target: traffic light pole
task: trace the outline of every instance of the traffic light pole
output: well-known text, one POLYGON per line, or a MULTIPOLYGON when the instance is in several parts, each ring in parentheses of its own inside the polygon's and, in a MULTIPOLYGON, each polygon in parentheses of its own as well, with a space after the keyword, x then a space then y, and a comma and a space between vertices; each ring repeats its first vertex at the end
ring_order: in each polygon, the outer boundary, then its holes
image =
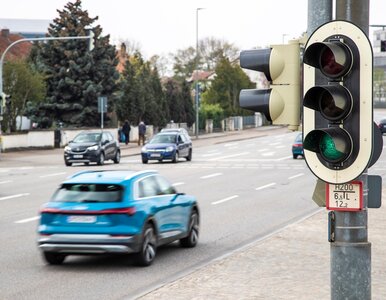
POLYGON ((363 197, 364 209, 356 212, 340 211, 335 211, 330 214, 330 227, 333 222, 334 233, 333 231, 333 240, 330 245, 330 260, 331 300, 346 299, 371 299, 371 243, 368 242, 367 224, 368 220, 368 213, 367 209, 368 199, 368 186, 367 182, 368 178, 367 170, 357 179, 363 182, 363 197))
MULTIPOLYGON (((337 211, 333 212, 334 220, 330 220, 334 225, 334 238, 330 245, 330 259, 331 299, 371 299, 371 243, 368 242, 368 175, 366 169, 358 179, 363 182, 363 210, 354 212, 342 211, 337 211)), ((369 0, 355 2, 343 0, 336 3, 336 18, 348 20, 361 27, 364 32, 368 35, 369 18, 369 0)))

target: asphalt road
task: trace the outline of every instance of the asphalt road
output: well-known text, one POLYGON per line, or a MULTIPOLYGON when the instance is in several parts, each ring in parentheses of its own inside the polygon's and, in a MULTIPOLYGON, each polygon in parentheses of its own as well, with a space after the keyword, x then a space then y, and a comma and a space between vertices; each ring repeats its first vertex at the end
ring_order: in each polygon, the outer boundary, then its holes
MULTIPOLYGON (((119 165, 107 164, 101 168, 157 169, 171 181, 179 191, 193 194, 198 198, 201 210, 201 232, 199 245, 193 249, 182 249, 175 243, 159 249, 155 263, 149 268, 139 268, 132 265, 130 257, 101 257, 70 256, 62 266, 48 266, 42 260, 36 246, 36 229, 38 221, 38 211, 42 204, 47 201, 59 183, 69 175, 87 167, 77 166, 69 168, 64 166, 61 152, 57 150, 47 151, 20 152, 0 162, 0 238, 2 245, 0 256, 0 299, 120 299, 133 298, 201 267, 211 261, 265 236, 316 211, 318 207, 310 200, 316 179, 308 169, 303 159, 292 159, 291 146, 296 133, 282 132, 256 138, 218 143, 208 140, 196 146, 192 162, 187 162, 182 158, 178 164, 166 163, 150 163, 143 166, 139 156, 124 157, 119 165)), ((100 167, 90 166, 86 169, 100 167)))

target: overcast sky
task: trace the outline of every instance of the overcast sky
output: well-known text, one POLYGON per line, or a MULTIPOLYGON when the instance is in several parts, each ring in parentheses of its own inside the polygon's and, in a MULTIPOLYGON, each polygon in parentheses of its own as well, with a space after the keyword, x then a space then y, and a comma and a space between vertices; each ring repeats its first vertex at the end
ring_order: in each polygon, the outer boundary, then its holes
MULTIPOLYGON (((105 34, 110 34, 113 39, 126 39, 137 43, 145 57, 149 57, 155 54, 164 54, 195 45, 196 41, 196 8, 206 8, 198 13, 198 22, 199 26, 198 35, 199 39, 206 37, 212 37, 225 40, 242 49, 249 49, 254 47, 285 42, 289 39, 299 37, 307 28, 307 0, 239 0, 235 1, 219 0, 198 0, 194 1, 178 0, 82 0, 82 8, 89 12, 90 17, 99 16, 98 24, 102 26, 105 34)), ((51 20, 58 16, 57 9, 63 9, 68 0, 3 0, 1 4, 0 18, 47 19, 51 20)), ((370 24, 386 24, 386 0, 370 0, 370 24)))

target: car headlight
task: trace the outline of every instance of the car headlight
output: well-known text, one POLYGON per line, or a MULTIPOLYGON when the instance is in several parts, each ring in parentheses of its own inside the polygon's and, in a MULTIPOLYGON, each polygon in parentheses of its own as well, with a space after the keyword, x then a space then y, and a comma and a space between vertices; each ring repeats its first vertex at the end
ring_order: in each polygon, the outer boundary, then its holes
POLYGON ((71 147, 67 146, 64 148, 64 152, 70 152, 71 151, 71 147))
POLYGON ((164 150, 167 152, 171 152, 175 149, 174 148, 173 146, 169 146, 164 150))
POLYGON ((99 149, 99 146, 97 145, 93 145, 95 146, 88 147, 87 150, 90 151, 95 151, 99 149))
POLYGON ((146 151, 147 153, 147 149, 145 145, 144 147, 141 148, 141 152, 145 153, 146 151))

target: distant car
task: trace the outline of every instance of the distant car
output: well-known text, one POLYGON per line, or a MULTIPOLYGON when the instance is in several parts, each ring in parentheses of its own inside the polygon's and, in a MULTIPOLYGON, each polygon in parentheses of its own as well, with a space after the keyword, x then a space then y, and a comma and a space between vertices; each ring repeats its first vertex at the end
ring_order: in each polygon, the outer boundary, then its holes
POLYGON ((116 170, 114 171, 84 171, 77 173, 62 183, 49 202, 45 204, 41 210, 40 224, 38 228, 38 246, 46 262, 55 265, 62 264, 68 255, 119 254, 125 254, 134 253, 136 263, 143 266, 148 266, 153 262, 158 247, 179 240, 181 247, 195 247, 198 242, 199 230, 199 208, 195 197, 180 193, 162 176, 155 171, 130 171, 116 170))
POLYGON ((379 123, 378 126, 383 136, 384 133, 386 133, 386 119, 382 119, 379 123))
POLYGON ((294 142, 292 146, 292 149, 293 159, 297 159, 297 158, 299 155, 303 157, 304 159, 303 142, 303 137, 302 133, 299 133, 296 137, 294 142))
POLYGON ((170 160, 175 163, 177 163, 180 157, 186 158, 187 162, 192 160, 192 142, 189 136, 182 131, 165 130, 157 134, 143 147, 141 151, 142 161, 145 165, 150 160, 157 160, 161 162, 164 160, 170 160))
POLYGON ((107 131, 103 131, 101 132, 80 132, 64 149, 64 161, 66 166, 70 166, 74 163, 85 163, 83 164, 96 163, 99 165, 103 165, 106 160, 113 160, 117 165, 120 161, 121 156, 119 142, 115 140, 111 133, 107 131))

